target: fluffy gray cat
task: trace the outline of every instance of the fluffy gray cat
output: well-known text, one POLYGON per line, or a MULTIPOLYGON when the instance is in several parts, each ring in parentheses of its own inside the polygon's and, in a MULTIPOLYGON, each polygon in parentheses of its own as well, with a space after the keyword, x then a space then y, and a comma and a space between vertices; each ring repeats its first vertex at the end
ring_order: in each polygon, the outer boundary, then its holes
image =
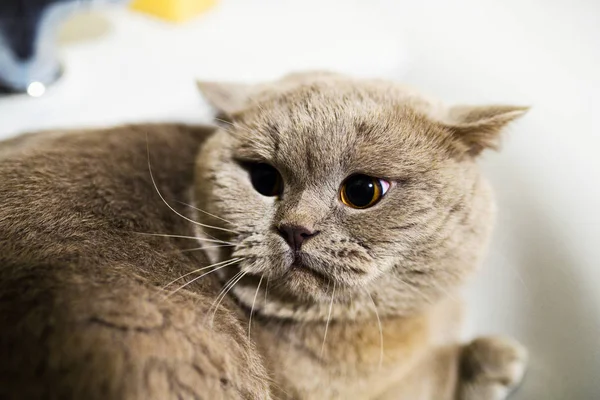
POLYGON ((0 144, 0 352, 0 397, 6 398, 247 399, 322 399, 501 400, 522 381, 527 355, 522 346, 506 337, 482 337, 465 344, 459 342, 462 308, 457 289, 477 268, 488 239, 493 217, 492 195, 475 162, 482 151, 496 146, 501 129, 525 112, 526 108, 506 106, 448 108, 390 82, 354 79, 324 72, 291 75, 275 83, 252 86, 200 82, 201 91, 220 113, 220 128, 157 125, 135 126, 88 132, 59 132, 30 135, 0 144))

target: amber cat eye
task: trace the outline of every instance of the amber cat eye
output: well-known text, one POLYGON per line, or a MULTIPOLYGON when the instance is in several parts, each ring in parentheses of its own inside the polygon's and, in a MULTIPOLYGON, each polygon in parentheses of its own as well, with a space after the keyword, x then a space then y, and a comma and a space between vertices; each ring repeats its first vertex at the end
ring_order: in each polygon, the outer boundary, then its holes
POLYGON ((271 197, 281 195, 283 188, 283 182, 280 174, 277 169, 270 165, 265 163, 255 163, 248 166, 251 182, 255 190, 262 195, 271 197))
POLYGON ((389 183, 381 179, 362 174, 358 174, 348 177, 342 184, 340 190, 340 199, 343 204, 352 208, 361 209, 367 208, 372 206, 379 202, 389 187, 389 183))

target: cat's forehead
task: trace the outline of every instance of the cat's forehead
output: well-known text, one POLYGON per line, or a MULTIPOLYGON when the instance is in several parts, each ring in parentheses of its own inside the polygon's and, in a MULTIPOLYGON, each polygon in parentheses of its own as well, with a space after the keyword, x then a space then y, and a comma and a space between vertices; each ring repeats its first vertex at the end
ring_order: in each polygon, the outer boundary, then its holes
POLYGON ((407 173, 407 168, 423 167, 444 155, 439 150, 432 124, 408 102, 400 101, 398 97, 354 87, 340 89, 327 86, 309 85, 290 92, 277 93, 256 102, 256 106, 241 114, 236 122, 238 129, 236 155, 242 158, 259 159, 291 171, 303 171, 318 179, 332 175, 362 172, 380 176, 390 176, 407 173))

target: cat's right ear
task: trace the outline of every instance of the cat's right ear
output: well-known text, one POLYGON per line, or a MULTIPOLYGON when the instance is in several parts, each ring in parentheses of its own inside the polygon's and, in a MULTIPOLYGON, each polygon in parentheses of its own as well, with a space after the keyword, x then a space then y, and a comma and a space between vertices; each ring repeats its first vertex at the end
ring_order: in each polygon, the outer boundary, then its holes
POLYGON ((198 81, 196 83, 199 90, 208 103, 221 115, 228 117, 244 109, 247 105, 251 90, 251 85, 226 82, 198 81))
POLYGON ((509 123, 524 115, 530 108, 523 106, 491 105, 493 106, 455 106, 450 109, 444 125, 460 145, 459 152, 468 154, 473 157, 478 155, 484 150, 488 148, 494 149, 498 147, 499 138, 501 133, 509 123))

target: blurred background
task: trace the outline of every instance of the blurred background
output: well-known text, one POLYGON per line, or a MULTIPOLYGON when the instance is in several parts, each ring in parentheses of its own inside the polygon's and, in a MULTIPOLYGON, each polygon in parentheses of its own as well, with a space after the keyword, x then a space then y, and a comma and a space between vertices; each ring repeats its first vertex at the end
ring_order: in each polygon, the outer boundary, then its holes
POLYGON ((497 192, 499 213, 494 240, 482 272, 471 282, 467 294, 472 308, 468 334, 502 333, 516 337, 530 348, 532 363, 524 385, 514 399, 600 399, 600 141, 600 2, 596 0, 450 0, 337 0, 137 0, 133 2, 114 0, 2 0, 0 7, 0 84, 6 93, 0 95, 0 139, 31 130, 78 126, 103 126, 126 122, 157 121, 210 122, 210 112, 195 90, 194 79, 257 81, 274 79, 287 72, 305 69, 329 69, 361 76, 376 76, 405 82, 450 103, 510 103, 532 105, 532 111, 510 128, 501 153, 487 153, 482 162, 497 192), (8 5, 19 3, 57 11, 30 15, 34 23, 16 40, 14 21, 10 22, 8 5), (30 49, 38 59, 28 62, 6 44, 34 36, 39 44, 30 49), (27 83, 19 89, 9 83, 7 76, 27 83), (171 8, 190 1, 195 4, 188 10, 171 8))

